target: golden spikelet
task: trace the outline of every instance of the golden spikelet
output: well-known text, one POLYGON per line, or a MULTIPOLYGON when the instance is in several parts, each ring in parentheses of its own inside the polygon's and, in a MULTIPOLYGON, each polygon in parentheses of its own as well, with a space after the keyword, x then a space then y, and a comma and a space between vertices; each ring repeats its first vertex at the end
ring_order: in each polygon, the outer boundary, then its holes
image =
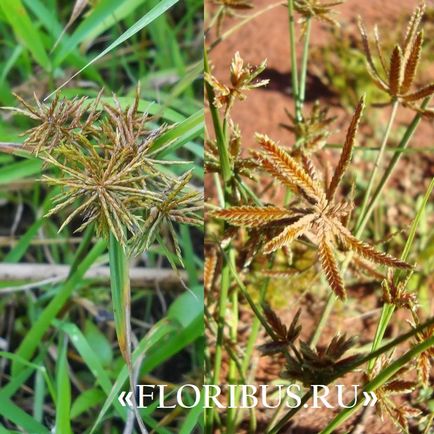
POLYGON ((370 245, 359 240, 352 235, 350 231, 338 222, 335 222, 337 230, 336 233, 345 246, 349 249, 354 251, 371 262, 396 268, 407 269, 412 269, 411 265, 388 254, 377 250, 370 245))
POLYGON ((286 245, 289 245, 294 240, 302 235, 309 230, 311 226, 311 222, 314 220, 315 216, 314 214, 308 214, 294 223, 288 226, 278 235, 269 241, 264 247, 264 253, 267 254, 271 253, 280 248, 286 245))
POLYGON ((204 289, 209 292, 213 286, 218 259, 218 257, 215 249, 207 249, 204 262, 204 289))
POLYGON ((404 75, 401 88, 401 92, 405 94, 409 91, 414 80, 417 69, 421 56, 421 52, 423 40, 423 33, 422 31, 418 33, 416 38, 414 48, 411 52, 405 66, 404 75))
POLYGON ((306 172, 300 164, 266 135, 257 134, 257 140, 262 149, 266 152, 269 162, 274 166, 276 170, 287 176, 290 182, 297 186, 309 197, 314 199, 317 201, 324 196, 324 195, 319 186, 306 172))
POLYGON ((422 352, 417 359, 417 368, 419 374, 419 378, 423 385, 427 386, 428 387, 430 382, 430 378, 431 364, 429 355, 425 352, 422 352))
POLYGON ((293 193, 300 194, 300 189, 290 180, 288 176, 274 165, 265 155, 264 153, 260 153, 254 150, 252 153, 260 163, 260 167, 267 172, 274 178, 278 180, 283 185, 289 188, 293 193))
POLYGON ((318 255, 322 269, 323 269, 328 282, 331 288, 336 295, 341 299, 345 299, 346 293, 344 286, 342 277, 340 272, 333 252, 333 248, 331 243, 328 239, 327 235, 323 233, 321 238, 319 241, 318 251, 318 255))
POLYGON ((232 207, 228 209, 217 210, 212 212, 212 215, 218 218, 223 219, 234 225, 238 226, 253 227, 262 226, 272 222, 287 219, 293 217, 293 213, 287 210, 288 209, 272 206, 263 207, 249 206, 241 206, 239 207, 232 207))
POLYGON ((406 101, 409 102, 414 102, 431 95, 434 93, 434 83, 432 83, 415 92, 407 95, 406 97, 406 101))
POLYGON ((402 78, 402 64, 403 62, 401 49, 398 44, 394 49, 391 58, 390 62, 389 75, 389 93, 394 97, 398 95, 400 91, 400 89, 402 78))
POLYGON ((327 199, 329 200, 333 198, 337 188, 343 176, 346 171, 351 160, 353 147, 354 147, 356 136, 365 104, 365 95, 360 100, 353 115, 350 125, 347 131, 346 138, 337 167, 334 174, 329 187, 327 194, 327 199))

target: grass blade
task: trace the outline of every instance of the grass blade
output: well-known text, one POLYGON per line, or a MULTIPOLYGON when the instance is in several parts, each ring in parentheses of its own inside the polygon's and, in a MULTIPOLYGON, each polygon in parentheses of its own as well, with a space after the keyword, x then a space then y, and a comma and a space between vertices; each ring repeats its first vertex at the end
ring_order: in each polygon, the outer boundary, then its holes
MULTIPOLYGON (((50 326, 53 319, 55 318, 87 271, 104 251, 106 247, 105 241, 100 240, 78 266, 76 270, 65 283, 41 314, 28 332, 18 348, 16 354, 26 360, 30 360, 33 354, 40 342, 43 336, 50 326)), ((15 364, 12 367, 12 375, 15 376, 20 372, 20 367, 15 364)))
POLYGON ((57 387, 56 418, 55 426, 57 432, 64 434, 72 434, 72 431, 70 421, 71 394, 71 387, 69 377, 69 369, 67 359, 67 346, 68 342, 65 336, 62 335, 58 350, 56 379, 57 387))
POLYGON ((0 3, 0 7, 10 24, 18 40, 31 52, 33 57, 39 65, 47 71, 51 69, 50 61, 48 57, 39 33, 34 25, 21 1, 22 0, 2 0, 0 3))
POLYGON ((131 337, 130 314, 130 284, 128 270, 128 261, 122 246, 119 243, 113 234, 110 234, 109 251, 110 274, 111 282, 112 299, 116 332, 119 346, 124 359, 130 367, 131 364, 131 337))
POLYGON ((159 4, 150 11, 133 25, 111 44, 99 54, 95 57, 76 73, 68 80, 64 83, 48 96, 44 99, 47 99, 57 92, 59 90, 65 86, 74 78, 82 72, 89 66, 95 62, 103 57, 111 51, 120 45, 132 36, 141 30, 157 18, 164 13, 171 7, 179 1, 177 0, 162 0, 159 4))

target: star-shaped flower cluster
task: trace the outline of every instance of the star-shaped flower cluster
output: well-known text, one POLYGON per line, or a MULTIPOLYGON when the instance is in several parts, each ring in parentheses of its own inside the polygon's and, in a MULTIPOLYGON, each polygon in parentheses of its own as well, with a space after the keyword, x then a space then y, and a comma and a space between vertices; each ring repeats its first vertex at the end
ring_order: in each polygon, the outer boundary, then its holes
POLYGON ((407 269, 412 268, 409 264, 381 251, 355 237, 343 223, 348 216, 353 206, 349 200, 336 200, 336 192, 350 161, 357 131, 364 104, 363 97, 357 107, 348 131, 339 161, 330 183, 324 188, 319 181, 314 164, 305 156, 299 161, 265 135, 256 136, 261 150, 256 155, 262 169, 293 192, 298 200, 291 206, 238 206, 214 211, 213 216, 228 221, 231 225, 253 228, 271 238, 264 244, 263 253, 269 254, 303 236, 307 237, 317 245, 319 261, 331 288, 339 298, 345 299, 346 293, 342 277, 335 254, 340 245, 374 263, 387 266, 407 269))

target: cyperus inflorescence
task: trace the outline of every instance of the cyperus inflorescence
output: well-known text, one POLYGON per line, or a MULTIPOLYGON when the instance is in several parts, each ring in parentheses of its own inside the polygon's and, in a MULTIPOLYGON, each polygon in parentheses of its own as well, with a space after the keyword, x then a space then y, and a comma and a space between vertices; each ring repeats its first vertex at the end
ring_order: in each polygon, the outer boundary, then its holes
POLYGON ((305 235, 318 246, 318 258, 330 286, 337 296, 343 299, 346 295, 342 276, 335 255, 340 245, 374 263, 401 268, 412 268, 409 264, 383 252, 378 251, 371 245, 360 240, 353 235, 343 222, 347 218, 353 207, 352 202, 345 200, 338 201, 335 197, 337 189, 345 173, 350 161, 357 131, 364 104, 363 97, 357 107, 348 131, 339 162, 330 183, 324 188, 319 181, 314 165, 305 155, 300 162, 265 135, 257 135, 257 139, 262 151, 256 154, 262 168, 276 180, 291 190, 298 199, 291 207, 267 206, 240 206, 214 211, 214 216, 225 220, 233 225, 257 229, 269 238, 262 249, 265 254, 270 254, 278 249, 289 245, 295 240, 305 235))
POLYGON ((376 86, 389 95, 392 100, 397 100, 404 105, 413 109, 427 116, 433 116, 432 109, 422 109, 417 105, 420 100, 434 94, 434 82, 413 91, 412 89, 415 79, 418 66, 420 62, 424 36, 421 27, 422 20, 426 6, 422 5, 417 7, 412 16, 408 25, 406 33, 402 42, 396 44, 388 61, 385 55, 382 47, 378 30, 376 27, 374 32, 375 42, 375 48, 378 55, 379 67, 377 67, 370 45, 367 32, 359 19, 359 27, 362 38, 363 46, 366 55, 368 71, 376 86))
POLYGON ((205 73, 205 79, 212 88, 215 96, 213 103, 216 108, 224 108, 225 114, 227 116, 236 100, 244 100, 246 97, 245 92, 249 90, 267 85, 269 81, 269 79, 257 80, 258 75, 263 72, 266 67, 266 60, 257 66, 246 64, 237 51, 232 60, 230 68, 230 86, 225 85, 218 80, 211 74, 205 73))
POLYGON ((102 104, 102 109, 97 109, 101 93, 93 104, 87 103, 86 99, 68 101, 57 96, 48 107, 36 100, 37 108, 20 99, 26 108, 26 113, 33 119, 40 121, 39 125, 27 132, 26 147, 51 167, 58 169, 59 176, 44 175, 43 179, 49 183, 61 187, 62 192, 54 198, 54 205, 47 217, 71 207, 79 200, 79 205, 75 207, 62 224, 60 230, 80 214, 84 219, 77 231, 81 231, 89 225, 94 224, 98 235, 108 238, 112 233, 120 244, 138 253, 152 242, 159 231, 167 224, 179 259, 180 255, 172 222, 200 225, 199 215, 202 205, 202 194, 186 186, 191 178, 190 171, 178 178, 161 169, 161 165, 178 163, 176 162, 156 159, 158 150, 152 148, 155 141, 168 128, 164 126, 148 130, 149 114, 139 112, 140 89, 138 86, 133 104, 123 109, 118 99, 114 95, 114 105, 102 104))

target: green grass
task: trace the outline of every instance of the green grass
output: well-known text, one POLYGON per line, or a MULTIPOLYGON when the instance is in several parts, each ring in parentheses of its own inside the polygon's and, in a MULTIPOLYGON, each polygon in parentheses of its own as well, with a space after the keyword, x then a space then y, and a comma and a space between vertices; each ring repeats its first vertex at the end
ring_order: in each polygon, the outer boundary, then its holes
MULTIPOLYGON (((31 291, 21 291, 22 280, 0 281, 0 286, 18 289, 0 297, 1 327, 8 337, 8 351, 0 354, 6 368, 0 372, 0 433, 18 432, 48 433, 54 426, 57 432, 122 433, 128 413, 116 400, 120 391, 129 389, 128 370, 117 344, 112 312, 114 306, 122 310, 122 300, 112 296, 108 281, 84 277, 91 266, 108 264, 109 258, 106 241, 96 239, 91 228, 83 234, 72 233, 78 222, 56 233, 68 213, 47 219, 42 216, 51 208, 54 190, 39 181, 43 173, 57 174, 17 148, 15 153, 0 153, 0 195, 1 211, 0 230, 8 235, 15 218, 17 222, 16 234, 11 239, 11 245, 0 248, 0 260, 4 263, 49 263, 71 266, 70 274, 60 282, 43 282, 31 291), (12 326, 7 325, 8 307, 12 301, 16 307, 12 326)), ((197 42, 201 28, 202 3, 198 0, 128 1, 102 0, 91 4, 51 50, 69 19, 73 4, 52 0, 11 0, 0 4, 0 106, 17 107, 13 92, 30 101, 34 91, 42 100, 60 88, 64 97, 88 96, 91 102, 104 86, 104 102, 112 103, 111 93, 119 95, 121 104, 126 107, 133 101, 136 84, 140 81, 142 89, 139 109, 153 116, 150 126, 155 127, 165 123, 171 126, 156 142, 153 149, 157 158, 190 162, 186 165, 166 165, 163 169, 178 174, 193 168, 193 184, 199 187, 203 184, 203 109, 200 78, 202 72, 201 55, 197 42)), ((168 376, 168 372, 177 372, 176 363, 182 360, 183 375, 200 376, 202 366, 203 330, 203 294, 201 284, 202 254, 201 247, 202 231, 180 226, 177 231, 187 277, 188 291, 180 283, 171 286, 170 291, 152 285, 132 287, 131 304, 132 329, 137 340, 132 353, 133 362, 141 358, 140 379, 150 375, 163 383, 182 384, 183 376, 168 376)), ((193 427, 201 425, 201 411, 183 409, 164 426, 159 424, 167 414, 151 406, 141 411, 142 420, 157 433, 191 432, 193 427)), ((29 120, 8 110, 0 112, 0 142, 22 143, 21 133, 33 125, 29 120)), ((134 267, 170 268, 170 246, 165 249, 153 247, 134 267)))

